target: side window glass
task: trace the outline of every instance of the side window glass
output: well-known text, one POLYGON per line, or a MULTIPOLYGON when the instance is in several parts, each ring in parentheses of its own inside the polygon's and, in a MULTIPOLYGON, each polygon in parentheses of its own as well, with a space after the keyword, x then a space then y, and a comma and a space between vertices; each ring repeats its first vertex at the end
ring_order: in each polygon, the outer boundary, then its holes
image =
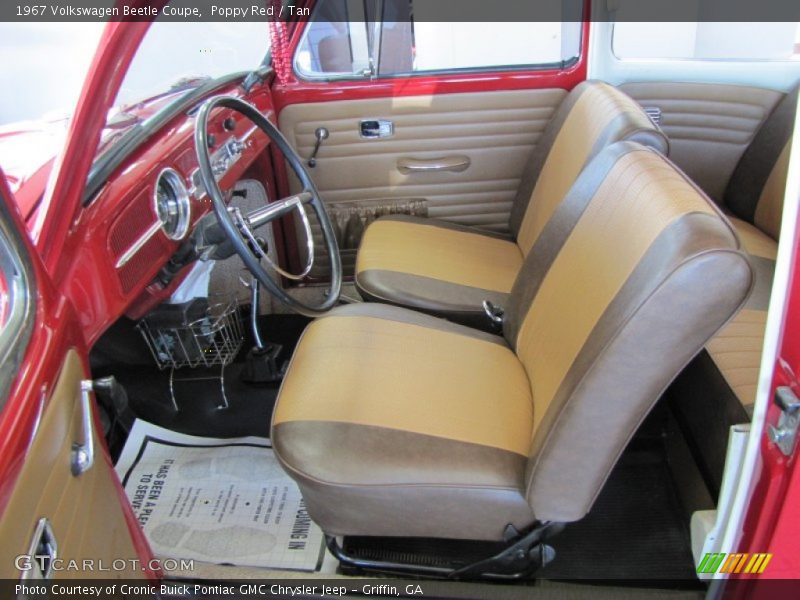
MULTIPOLYGON (((406 76, 418 74, 524 68, 558 68, 570 64, 580 56, 581 22, 441 22, 436 19, 435 0, 322 0, 316 8, 295 56, 295 69, 300 78, 311 79, 406 76)), ((498 0, 500 4, 513 0, 498 0)))
POLYGON ((362 0, 323 0, 315 11, 312 22, 308 25, 295 57, 295 69, 301 77, 310 79, 317 78, 351 78, 355 76, 370 76, 373 67, 370 57, 368 36, 369 30, 369 23, 366 16, 368 11, 367 4, 362 0))

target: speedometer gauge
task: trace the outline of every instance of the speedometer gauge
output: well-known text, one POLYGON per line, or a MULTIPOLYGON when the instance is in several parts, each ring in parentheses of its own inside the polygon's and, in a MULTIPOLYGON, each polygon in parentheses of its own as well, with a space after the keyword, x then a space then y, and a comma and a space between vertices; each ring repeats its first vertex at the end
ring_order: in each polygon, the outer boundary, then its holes
POLYGON ((165 169, 159 174, 155 190, 155 207, 162 229, 167 237, 174 240, 180 240, 186 235, 190 222, 191 206, 187 189, 180 175, 174 169, 165 169))

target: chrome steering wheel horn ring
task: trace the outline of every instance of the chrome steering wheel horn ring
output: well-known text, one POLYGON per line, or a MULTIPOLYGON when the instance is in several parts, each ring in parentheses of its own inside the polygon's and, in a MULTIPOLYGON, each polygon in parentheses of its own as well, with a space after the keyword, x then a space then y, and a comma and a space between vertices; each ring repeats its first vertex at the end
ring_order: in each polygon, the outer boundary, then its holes
POLYGON ((252 105, 239 98, 231 96, 216 96, 207 100, 198 111, 195 126, 195 144, 200 176, 220 226, 250 272, 272 294, 282 302, 297 312, 310 317, 316 317, 324 314, 338 303, 342 285, 342 267, 338 244, 332 223, 313 181, 306 170, 302 160, 274 124, 252 105), (299 193, 268 204, 245 215, 236 216, 228 207, 215 175, 208 143, 208 122, 211 112, 218 108, 228 108, 240 113, 265 133, 280 150, 303 186, 303 190, 299 193), (302 274, 291 274, 280 268, 270 260, 270 264, 279 274, 294 280, 303 279, 313 266, 314 245, 305 205, 310 205, 318 219, 322 231, 325 248, 330 259, 331 277, 329 291, 318 305, 310 305, 295 298, 286 292, 261 263, 261 259, 266 253, 262 251, 257 254, 254 248, 260 248, 253 233, 255 229, 290 212, 299 211, 307 238, 306 243, 309 258, 302 274))

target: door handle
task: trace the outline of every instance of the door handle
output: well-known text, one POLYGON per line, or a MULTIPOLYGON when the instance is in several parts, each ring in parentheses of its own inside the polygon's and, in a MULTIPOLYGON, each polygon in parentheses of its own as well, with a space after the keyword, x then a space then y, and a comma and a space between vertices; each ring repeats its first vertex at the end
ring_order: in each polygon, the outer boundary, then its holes
POLYGON ((94 450, 91 395, 93 388, 93 382, 90 380, 82 380, 80 384, 81 400, 80 404, 82 427, 83 443, 74 442, 72 446, 71 461, 71 472, 73 476, 78 476, 87 471, 92 467, 94 460, 94 450))
POLYGON ((365 119, 360 121, 359 128, 360 137, 370 139, 390 137, 394 134, 394 126, 393 122, 385 119, 365 119))
POLYGON ((464 171, 470 166, 471 162, 469 157, 461 155, 428 159, 402 158, 397 161, 397 167, 400 172, 404 174, 424 172, 435 172, 439 171, 460 172, 464 171))
POLYGON ((41 518, 37 523, 26 557, 29 562, 27 569, 23 570, 21 580, 48 580, 52 577, 54 562, 58 556, 58 545, 50 521, 46 518, 41 518))

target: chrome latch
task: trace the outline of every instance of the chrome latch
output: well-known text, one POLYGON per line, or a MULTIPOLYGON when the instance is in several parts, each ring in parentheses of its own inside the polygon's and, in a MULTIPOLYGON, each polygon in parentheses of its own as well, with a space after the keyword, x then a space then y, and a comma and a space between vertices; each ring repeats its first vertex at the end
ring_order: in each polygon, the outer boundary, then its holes
POLYGON ((391 137, 394 133, 394 125, 392 121, 384 119, 365 119, 360 121, 359 128, 360 137, 371 139, 391 137))
POLYGON ((74 442, 72 446, 71 459, 71 472, 73 476, 78 476, 87 471, 93 466, 94 460, 94 447, 92 413, 92 401, 91 394, 93 391, 93 382, 90 380, 82 380, 80 384, 81 399, 80 408, 82 412, 81 419, 83 440, 80 442, 74 442))
MULTIPOLYGON (((58 557, 58 545, 50 521, 46 518, 41 518, 37 523, 26 557, 30 562, 22 573, 21 579, 25 581, 32 580, 50 580, 54 573, 54 564, 58 557)), ((28 598, 28 594, 20 594, 17 598, 28 598)))
POLYGON ((488 300, 484 300, 482 304, 484 310, 493 325, 498 326, 502 326, 504 314, 504 309, 488 300))
POLYGON ((780 386, 776 390, 774 401, 782 410, 777 426, 769 425, 767 431, 770 441, 776 444, 783 454, 790 457, 795 447, 798 429, 800 426, 800 400, 789 386, 780 386))

